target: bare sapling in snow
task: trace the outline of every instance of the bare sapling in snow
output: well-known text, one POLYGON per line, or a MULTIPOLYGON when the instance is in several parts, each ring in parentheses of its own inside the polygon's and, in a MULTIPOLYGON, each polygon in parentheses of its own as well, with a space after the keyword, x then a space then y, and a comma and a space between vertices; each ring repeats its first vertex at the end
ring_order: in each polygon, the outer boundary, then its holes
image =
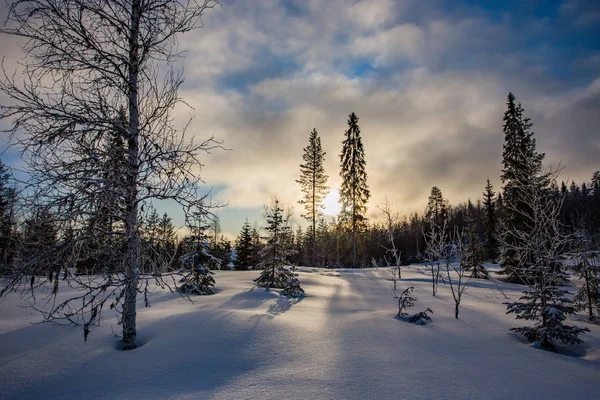
POLYGON ((425 253, 425 259, 430 268, 432 281, 432 293, 434 297, 436 294, 441 272, 441 264, 444 260, 448 245, 447 224, 445 220, 440 226, 432 218, 429 228, 426 232, 423 232, 426 244, 425 253))
POLYGON ((386 250, 386 255, 384 255, 384 259, 391 274, 391 278, 393 283, 393 291, 396 292, 397 288, 397 281, 402 278, 401 271, 401 251, 397 248, 394 235, 395 229, 399 223, 399 214, 392 211, 392 207, 389 201, 386 199, 383 205, 378 207, 382 213, 385 219, 386 225, 385 235, 387 243, 381 246, 386 250))
POLYGON ((414 304, 417 300, 417 298, 410 296, 414 289, 414 287, 409 287, 403 291, 398 298, 398 311, 397 316, 402 317, 410 317, 405 311, 406 309, 414 306, 414 304))
POLYGON ((406 312, 406 309, 413 307, 418 299, 412 296, 412 293, 415 287, 409 287, 403 291, 398 298, 398 312, 396 317, 402 320, 419 325, 426 325, 427 323, 432 321, 428 314, 433 312, 429 307, 424 311, 416 313, 411 315, 406 312))
MULTIPOLYGON (((535 176, 518 176, 520 184, 518 202, 527 206, 528 212, 522 214, 527 227, 523 229, 514 229, 510 234, 511 239, 503 242, 504 246, 508 246, 517 261, 516 271, 522 275, 523 281, 531 283, 518 302, 507 303, 507 313, 516 313, 516 318, 534 322, 533 326, 528 325, 510 329, 522 335, 542 348, 555 351, 555 341, 570 345, 582 343, 579 335, 590 330, 565 324, 567 317, 576 313, 576 307, 568 292, 560 286, 569 279, 564 271, 563 260, 571 238, 563 233, 563 227, 559 220, 562 198, 554 196, 544 182, 557 180, 558 170, 552 170, 546 174, 535 176)), ((512 207, 510 202, 506 207, 512 207)), ((519 212, 516 208, 511 211, 519 212)))
POLYGON ((446 253, 444 258, 445 262, 445 270, 455 305, 455 318, 458 319, 459 315, 459 309, 463 294, 467 288, 469 282, 472 278, 472 274, 469 273, 466 267, 465 260, 468 252, 463 233, 456 230, 452 236, 452 245, 447 247, 446 253))
POLYGON ((292 278, 292 274, 288 267, 291 265, 287 258, 296 252, 292 249, 292 236, 290 224, 292 215, 290 210, 286 211, 280 206, 279 200, 275 199, 271 207, 265 207, 265 213, 267 222, 267 226, 264 228, 267 232, 266 243, 260 254, 261 260, 256 267, 263 270, 259 277, 255 281, 258 285, 267 288, 284 288, 292 278))
MULTIPOLYGON (((204 12, 218 5, 217 1, 142 0, 78 1, 13 1, 2 33, 23 39, 24 59, 20 73, 3 70, 0 86, 6 100, 0 109, 0 118, 12 124, 7 130, 13 146, 20 149, 27 176, 21 184, 23 204, 30 209, 38 207, 50 214, 62 238, 58 245, 46 251, 60 254, 63 260, 58 267, 70 285, 81 287, 81 292, 71 299, 53 307, 45 315, 47 320, 76 321, 75 315, 81 315, 87 328, 100 321, 105 304, 117 309, 122 330, 122 349, 136 348, 136 306, 138 294, 147 292, 149 280, 165 284, 161 269, 147 273, 142 270, 141 208, 153 200, 168 200, 192 208, 203 199, 199 188, 204 185, 198 174, 201 155, 220 145, 211 139, 198 142, 186 135, 186 122, 176 128, 174 121, 174 108, 183 101, 177 92, 183 81, 183 73, 174 69, 174 60, 181 56, 180 36, 199 27, 204 12), (83 262, 102 273, 92 276, 70 273, 83 262)), ((23 289, 22 280, 38 281, 41 274, 48 276, 40 263, 35 263, 40 268, 30 268, 31 264, 16 262, 13 266, 0 294, 6 294, 14 289, 23 289)), ((36 284, 28 285, 30 292, 36 289, 36 284)))
POLYGON ((400 268, 396 266, 388 266, 389 269, 393 286, 393 293, 396 293, 397 287, 397 283, 400 278, 400 268))

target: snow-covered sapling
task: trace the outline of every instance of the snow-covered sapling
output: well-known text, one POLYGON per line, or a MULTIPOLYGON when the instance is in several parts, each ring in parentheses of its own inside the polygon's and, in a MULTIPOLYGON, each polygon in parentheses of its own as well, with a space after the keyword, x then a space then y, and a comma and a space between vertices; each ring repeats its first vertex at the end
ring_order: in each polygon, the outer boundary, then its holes
POLYGON ((455 318, 458 319, 459 309, 464 291, 466 290, 467 286, 473 275, 467 278, 466 275, 467 268, 466 267, 465 259, 467 259, 468 249, 464 242, 463 233, 455 230, 453 237, 453 245, 448 247, 445 256, 445 270, 455 304, 455 318))
POLYGON ((432 321, 427 312, 432 313, 434 312, 429 308, 424 311, 411 315, 405 312, 406 309, 412 307, 418 299, 410 294, 414 291, 414 287, 409 287, 404 290, 398 298, 398 312, 396 317, 402 320, 412 323, 420 325, 424 325, 428 322, 432 321))
POLYGON ((209 295, 214 294, 215 281, 213 275, 214 273, 202 265, 198 265, 180 280, 181 285, 178 288, 178 292, 189 295, 209 295))
POLYGON ((399 213, 392 211, 392 207, 389 201, 386 199, 383 205, 378 207, 383 214, 387 225, 385 233, 386 239, 389 244, 388 246, 382 244, 382 246, 391 257, 391 262, 386 255, 384 257, 386 264, 391 272, 394 292, 397 290, 397 281, 402 278, 401 273, 401 251, 396 247, 394 234, 396 228, 400 222, 400 218, 399 213))
POLYGON ((211 269, 220 269, 221 263, 221 259, 214 257, 210 252, 210 246, 205 232, 206 226, 205 220, 206 216, 200 213, 192 213, 188 218, 187 225, 191 233, 189 237, 184 239, 182 246, 190 251, 178 260, 183 267, 185 272, 183 277, 180 281, 181 284, 177 289, 180 293, 188 295, 209 295, 214 294, 214 289, 215 281, 211 269))
POLYGON ((282 294, 293 297, 301 297, 305 294, 304 290, 301 286, 298 278, 298 274, 296 272, 296 268, 293 264, 290 271, 291 273, 291 277, 286 285, 282 291, 282 294))
POLYGON ((433 322, 427 313, 427 312, 432 313, 434 312, 429 308, 426 309, 426 310, 413 315, 408 318, 408 322, 413 323, 419 325, 425 325, 429 322, 433 322))

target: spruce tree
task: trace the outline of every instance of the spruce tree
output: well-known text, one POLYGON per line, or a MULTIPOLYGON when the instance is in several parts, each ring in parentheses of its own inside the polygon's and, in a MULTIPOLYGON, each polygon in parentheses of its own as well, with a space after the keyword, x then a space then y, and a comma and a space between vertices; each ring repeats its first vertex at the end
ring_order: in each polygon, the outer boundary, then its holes
POLYGON ((261 260, 261 253, 264 247, 264 244, 260 235, 258 227, 257 227, 256 223, 251 232, 252 240, 251 265, 253 269, 257 268, 257 267, 261 260))
POLYGON ((311 224, 310 236, 311 246, 310 262, 311 266, 315 266, 316 238, 316 233, 317 221, 323 214, 324 205, 323 201, 330 189, 327 185, 327 181, 328 177, 325 173, 323 165, 325 153, 322 149, 321 144, 321 140, 316 129, 313 129, 309 138, 309 145, 304 148, 303 159, 304 163, 300 165, 300 177, 296 182, 300 184, 304 197, 298 202, 304 206, 304 213, 302 217, 308 220, 311 224))
POLYGON ((290 264, 287 258, 295 252, 290 248, 291 242, 291 230, 288 217, 280 206, 279 201, 276 199, 271 207, 266 208, 267 227, 263 228, 267 231, 267 239, 265 247, 261 250, 261 260, 257 267, 264 269, 259 277, 254 280, 259 286, 263 286, 267 288, 284 288, 292 276, 291 272, 287 268, 290 264))
POLYGON ((591 215, 590 222, 591 228, 591 232, 590 232, 593 236, 593 242, 596 247, 600 249, 600 180, 600 171, 593 172, 590 188, 591 206, 590 204, 591 215))
POLYGON ((232 269, 231 254, 232 249, 232 245, 230 241, 224 237, 222 235, 213 251, 214 256, 221 260, 221 269, 228 270, 232 269))
POLYGON ((464 269, 470 271, 471 271, 471 278, 488 278, 488 273, 483 264, 485 257, 485 250, 480 241, 476 232, 477 222, 476 216, 472 209, 467 218, 466 231, 465 237, 467 242, 464 248, 463 261, 464 269))
POLYGON ((298 278, 298 274, 296 272, 296 268, 293 264, 290 270, 291 276, 289 280, 282 291, 282 294, 292 297, 300 297, 304 296, 305 292, 301 286, 298 278))
POLYGON ((238 237, 236 240, 235 251, 236 249, 236 259, 235 266, 236 270, 248 270, 252 268, 255 264, 253 264, 253 248, 251 226, 247 220, 246 220, 238 237))
POLYGON ((520 103, 516 105, 514 95, 509 93, 507 103, 507 110, 504 115, 503 131, 506 138, 503 147, 503 166, 501 178, 504 185, 503 190, 504 211, 503 224, 505 246, 501 255, 501 273, 507 275, 508 282, 523 283, 523 277, 531 266, 530 260, 524 259, 519 260, 514 249, 524 245, 522 238, 514 233, 527 231, 528 216, 531 216, 533 211, 524 199, 526 196, 523 192, 527 185, 526 179, 533 177, 541 178, 538 183, 545 187, 549 183, 542 178, 542 162, 545 155, 536 152, 536 143, 531 130, 532 124, 529 119, 523 115, 524 111, 520 103))
POLYGON ((10 181, 10 174, 8 169, 0 160, 0 274, 6 273, 8 265, 11 263, 14 251, 15 239, 15 233, 16 223, 14 210, 16 199, 16 192, 14 188, 9 187, 10 181))
POLYGON ((190 236, 184 239, 183 247, 185 250, 185 254, 179 258, 180 265, 184 268, 184 276, 180 281, 181 285, 177 288, 179 292, 189 295, 210 295, 214 294, 215 281, 211 269, 220 269, 221 264, 221 260, 213 256, 210 251, 209 239, 206 233, 208 226, 206 219, 206 214, 202 209, 189 214, 186 220, 187 227, 190 231, 190 236))
POLYGON ((174 227, 171 219, 166 212, 164 213, 158 224, 158 228, 159 250, 162 256, 166 259, 170 258, 174 254, 175 248, 175 238, 174 227))
POLYGON ((497 222, 495 194, 493 190, 493 187, 488 177, 485 190, 483 194, 484 198, 483 205, 484 203, 485 219, 484 225, 485 229, 485 256, 487 261, 495 262, 499 255, 499 245, 497 229, 497 222))
POLYGON ((55 273, 59 273, 61 266, 57 263, 56 256, 56 250, 58 238, 58 229, 53 214, 46 209, 42 208, 35 208, 30 216, 24 221, 23 240, 20 257, 28 267, 29 275, 47 275, 51 281, 55 273))
MULTIPOLYGON (((570 238, 564 234, 564 230, 559 218, 562 202, 554 196, 552 191, 548 190, 547 179, 556 177, 558 172, 554 171, 548 174, 523 175, 519 173, 515 176, 520 186, 514 188, 519 197, 507 201, 506 212, 518 211, 517 206, 531 212, 523 215, 523 222, 512 231, 503 233, 503 242, 505 249, 513 252, 518 264, 517 276, 529 285, 523 296, 517 302, 507 303, 507 313, 515 313, 518 319, 523 319, 534 322, 535 326, 524 326, 510 329, 537 343, 543 348, 555 350, 554 343, 558 340, 566 344, 577 344, 583 342, 577 337, 588 330, 565 324, 567 316, 576 314, 576 308, 570 295, 563 287, 569 276, 562 269, 570 243, 570 238)), ((536 165, 526 165, 525 171, 532 171, 536 165)), ((536 163, 535 158, 530 158, 527 163, 536 163)))
POLYGON ((352 229, 352 266, 356 269, 356 262, 357 244, 356 237, 357 229, 361 228, 365 223, 366 205, 370 196, 370 192, 367 183, 366 163, 357 115, 352 111, 347 121, 348 125, 348 129, 345 133, 346 138, 343 142, 343 148, 340 155, 341 165, 341 170, 340 175, 342 179, 342 183, 340 191, 340 202, 342 206, 340 214, 340 220, 352 229))

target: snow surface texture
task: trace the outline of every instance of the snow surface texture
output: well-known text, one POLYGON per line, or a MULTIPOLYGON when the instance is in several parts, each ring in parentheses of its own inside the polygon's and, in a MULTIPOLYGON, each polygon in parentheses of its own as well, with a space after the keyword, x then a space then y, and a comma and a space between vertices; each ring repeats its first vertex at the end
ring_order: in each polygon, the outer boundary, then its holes
MULTIPOLYGON (((508 329, 523 323, 505 314, 504 298, 492 280, 473 280, 464 295, 459 321, 454 318, 454 304, 449 287, 441 284, 436 298, 432 297, 429 270, 423 266, 404 267, 398 289, 414 285, 415 310, 434 309, 433 322, 423 327, 397 320, 397 301, 391 295, 392 285, 388 270, 334 270, 299 268, 299 278, 308 295, 297 299, 281 296, 277 290, 266 291, 252 284, 259 271, 216 271, 216 295, 194 297, 193 304, 172 293, 158 289, 151 296, 151 308, 145 309, 140 298, 138 317, 139 348, 126 352, 116 350, 118 339, 111 331, 120 332, 114 317, 106 311, 101 326, 95 328, 84 344, 81 327, 33 324, 41 318, 17 296, 11 296, 0 305, 0 399, 306 399, 597 399, 600 388, 600 326, 577 320, 576 325, 590 328, 591 332, 582 336, 586 343, 570 348, 558 346, 568 356, 536 349, 508 329)), ((522 286, 499 283, 499 287, 514 301, 521 295, 522 286)))

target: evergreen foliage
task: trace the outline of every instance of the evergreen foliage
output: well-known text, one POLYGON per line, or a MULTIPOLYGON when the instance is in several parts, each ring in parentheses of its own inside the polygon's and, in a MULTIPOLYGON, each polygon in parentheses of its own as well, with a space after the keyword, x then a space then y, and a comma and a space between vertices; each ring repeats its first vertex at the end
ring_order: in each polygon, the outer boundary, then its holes
POLYGON ((298 202, 304 206, 304 214, 301 216, 311 222, 311 227, 310 234, 311 242, 310 265, 315 267, 316 239, 317 220, 323 215, 324 206, 323 201, 329 192, 330 187, 326 186, 328 177, 325 173, 323 165, 325 153, 322 149, 321 144, 321 140, 316 129, 313 129, 309 138, 309 145, 304 148, 303 161, 305 163, 300 165, 300 177, 296 182, 300 184, 304 197, 298 202))
POLYGON ((58 229, 55 222, 54 217, 51 212, 43 208, 36 208, 31 215, 24 222, 22 245, 19 258, 24 262, 28 269, 29 275, 45 275, 52 279, 53 274, 60 272, 61 265, 57 264, 56 255, 58 240, 58 229))
POLYGON ((232 250, 232 246, 231 242, 222 236, 215 247, 214 247, 212 251, 216 258, 221 259, 221 269, 228 270, 234 269, 231 254, 232 250))
POLYGON ((464 269, 471 272, 471 278, 488 278, 488 273, 483 264, 486 255, 485 250, 478 237, 476 230, 476 218, 474 214, 469 214, 465 233, 466 244, 463 248, 462 261, 464 269))
POLYGON ((290 278, 282 291, 282 294, 292 297, 300 297, 304 296, 305 292, 301 286, 298 278, 298 274, 296 273, 296 269, 295 265, 292 265, 290 271, 290 278))
POLYGON ((272 206, 266 208, 266 214, 267 226, 264 228, 267 232, 266 244, 260 253, 261 259, 257 267, 264 269, 259 277, 254 280, 259 286, 263 286, 267 288, 284 288, 292 277, 290 270, 287 268, 290 264, 287 258, 295 252, 291 248, 291 229, 289 223, 290 215, 285 213, 283 209, 280 207, 279 200, 275 199, 272 206))
POLYGON ((340 155, 341 165, 341 170, 340 174, 342 181, 340 192, 340 200, 342 208, 340 214, 340 220, 346 225, 351 227, 352 233, 352 266, 357 267, 357 230, 363 227, 365 223, 366 205, 370 196, 370 192, 367 183, 366 163, 363 144, 358 123, 358 116, 352 111, 347 121, 348 125, 348 129, 345 133, 346 138, 343 142, 343 148, 340 155))
POLYGON ((17 236, 16 229, 15 207, 16 203, 16 192, 14 188, 10 187, 10 181, 11 177, 8 169, 4 163, 0 160, 0 274, 7 272, 8 267, 11 263, 14 256, 17 236))
POLYGON ((600 251, 591 249, 591 240, 579 237, 579 241, 582 245, 575 257, 575 263, 573 270, 582 282, 575 295, 574 300, 579 310, 587 310, 588 314, 588 320, 595 321, 600 314, 600 251))
MULTIPOLYGON (((548 283, 541 277, 532 288, 524 293, 519 302, 507 303, 507 313, 517 313, 517 318, 535 322, 535 326, 525 326, 510 329, 524 336, 531 342, 537 342, 543 349, 555 350, 554 343, 558 340, 565 344, 570 345, 584 343, 578 336, 583 333, 589 332, 589 329, 564 324, 567 315, 576 314, 576 308, 572 300, 568 297, 569 293, 556 285, 548 283)), ((561 277, 567 279, 566 274, 561 277)))
POLYGON ((206 216, 202 210, 190 213, 186 221, 186 225, 190 231, 190 236, 184 239, 182 246, 186 251, 184 255, 180 257, 179 262, 184 271, 184 275, 180 281, 179 292, 190 295, 210 295, 214 293, 215 281, 211 269, 220 269, 221 264, 221 260, 213 256, 210 252, 209 238, 206 234, 208 226, 205 220, 206 216))
POLYGON ((428 199, 428 203, 425 212, 425 218, 428 223, 427 225, 431 225, 432 223, 439 227, 445 225, 448 221, 448 208, 447 201, 443 197, 442 192, 437 186, 432 187, 430 195, 428 199))
MULTIPOLYGON (((530 285, 518 302, 507 303, 507 313, 515 313, 518 319, 533 321, 536 325, 512 328, 512 330, 539 344, 542 348, 554 350, 554 342, 558 340, 566 344, 583 343, 577 336, 587 330, 564 324, 566 317, 576 313, 576 308, 567 291, 560 287, 569 279, 563 268, 563 261, 571 239, 564 233, 559 218, 562 202, 553 195, 552 191, 548 190, 546 182, 549 177, 552 181, 558 174, 558 170, 547 174, 540 174, 523 176, 524 172, 518 173, 515 177, 520 186, 514 186, 512 190, 520 196, 508 202, 506 212, 514 212, 518 209, 525 209, 530 212, 524 215, 519 227, 503 235, 503 244, 514 256, 519 277, 530 285)), ((526 166, 523 171, 532 171, 533 166, 526 166)), ((530 158, 528 163, 536 163, 536 159, 530 158)))
POLYGON ((236 245, 235 245, 237 260, 236 258, 235 266, 236 270, 248 270, 252 268, 255 264, 253 264, 254 256, 254 248, 252 238, 251 226, 247 220, 246 220, 239 235, 236 240, 236 245))
POLYGON ((530 178, 537 177, 536 184, 546 188, 549 182, 542 174, 542 162, 545 156, 536 152, 536 143, 531 130, 532 124, 529 118, 525 117, 523 108, 520 103, 516 105, 514 95, 509 93, 507 101, 507 110, 504 115, 503 122, 504 141, 503 150, 503 166, 501 178, 504 185, 503 189, 504 213, 503 221, 504 233, 503 241, 507 243, 501 255, 502 274, 506 274, 509 282, 523 283, 523 276, 532 265, 531 261, 526 259, 518 259, 515 248, 523 245, 522 239, 512 233, 517 232, 525 232, 529 230, 527 221, 534 211, 524 200, 524 196, 522 192, 531 182, 530 178))
POLYGON ((485 229, 485 256, 487 261, 495 262, 500 254, 500 249, 497 230, 498 228, 498 223, 496 209, 496 200, 492 185, 488 177, 486 184, 485 190, 483 194, 483 202, 485 214, 485 221, 484 225, 485 229))

